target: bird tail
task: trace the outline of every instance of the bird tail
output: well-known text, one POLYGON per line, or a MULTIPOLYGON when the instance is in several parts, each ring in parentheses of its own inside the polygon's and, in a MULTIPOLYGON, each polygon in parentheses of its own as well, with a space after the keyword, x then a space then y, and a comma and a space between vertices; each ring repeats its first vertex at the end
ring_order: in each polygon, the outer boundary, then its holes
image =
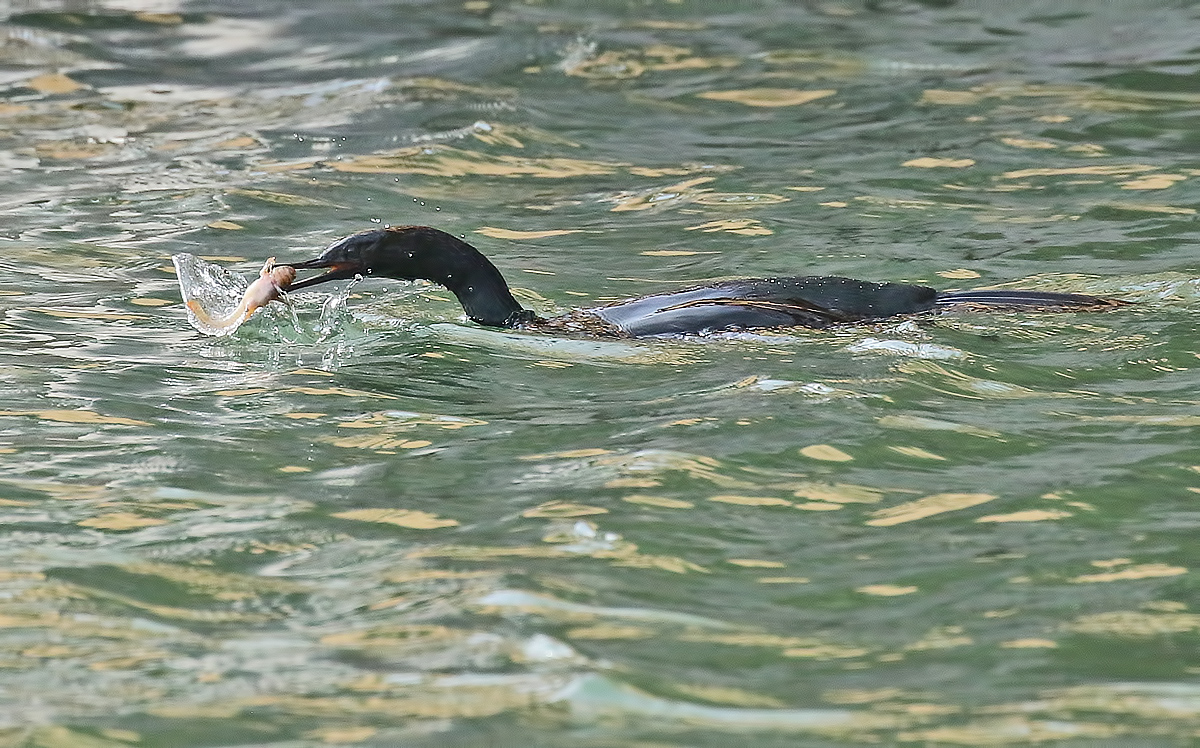
POLYGON ((974 290, 939 292, 935 298, 935 308, 942 308, 963 305, 990 308, 1053 311, 1104 311, 1126 306, 1132 303, 1124 300, 1080 294, 1006 289, 982 289, 974 290))

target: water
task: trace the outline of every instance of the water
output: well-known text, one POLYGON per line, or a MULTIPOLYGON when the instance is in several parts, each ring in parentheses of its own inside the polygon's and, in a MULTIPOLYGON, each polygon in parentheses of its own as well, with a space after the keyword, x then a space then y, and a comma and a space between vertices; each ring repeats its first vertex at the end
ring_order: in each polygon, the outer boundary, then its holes
POLYGON ((0 744, 18 746, 485 746, 1188 745, 1199 732, 1197 354, 1198 11, 1189 3, 1012 2, 278 3, 23 0, 3 7, 0 231, 0 532, 0 744), (1139 304, 1101 315, 962 314, 838 329, 653 341, 571 340, 477 328, 438 287, 371 280, 271 305, 227 338, 201 336, 189 326, 169 257, 183 252, 251 278, 266 258, 307 259, 339 235, 386 223, 434 224, 474 242, 503 269, 523 303, 543 313, 729 276, 819 273, 960 287, 995 285, 1116 295, 1139 304))

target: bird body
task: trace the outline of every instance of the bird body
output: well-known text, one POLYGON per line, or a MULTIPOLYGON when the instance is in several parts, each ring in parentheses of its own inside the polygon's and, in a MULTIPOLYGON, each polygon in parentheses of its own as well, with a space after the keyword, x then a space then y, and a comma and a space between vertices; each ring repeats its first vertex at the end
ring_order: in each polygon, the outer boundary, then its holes
POLYGON ((817 328, 924 312, 961 305, 1048 311, 1088 311, 1112 309, 1129 302, 1080 294, 999 289, 941 292, 929 286, 899 283, 878 283, 834 276, 809 276, 739 279, 641 297, 545 319, 519 306, 499 270, 470 244, 432 227, 404 226, 360 232, 333 243, 318 258, 289 265, 296 270, 322 268, 326 273, 290 284, 290 292, 333 280, 377 276, 405 280, 425 279, 441 285, 453 292, 469 318, 483 325, 611 337, 643 337, 799 326, 817 328))
POLYGON ((633 337, 729 330, 799 326, 821 328, 838 323, 859 321, 933 309, 937 291, 929 287, 894 283, 877 283, 833 276, 790 277, 732 280, 695 288, 641 297, 589 310, 633 337))

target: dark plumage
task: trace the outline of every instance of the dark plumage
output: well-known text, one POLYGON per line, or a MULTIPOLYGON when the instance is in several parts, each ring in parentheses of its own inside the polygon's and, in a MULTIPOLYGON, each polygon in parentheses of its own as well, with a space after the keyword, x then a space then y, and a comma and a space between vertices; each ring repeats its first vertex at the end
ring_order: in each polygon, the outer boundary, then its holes
POLYGON ((298 290, 333 280, 377 276, 406 280, 427 279, 453 292, 469 318, 483 325, 613 337, 638 337, 799 326, 817 328, 916 313, 960 305, 1045 311, 1098 311, 1123 306, 1130 302, 1086 295, 1014 290, 984 290, 941 292, 926 286, 897 283, 877 283, 832 276, 809 276, 731 280, 698 287, 641 297, 600 307, 579 310, 547 320, 519 306, 498 269, 470 244, 432 227, 408 226, 364 231, 336 241, 315 259, 289 264, 294 269, 327 269, 324 274, 292 283, 287 290, 298 290))

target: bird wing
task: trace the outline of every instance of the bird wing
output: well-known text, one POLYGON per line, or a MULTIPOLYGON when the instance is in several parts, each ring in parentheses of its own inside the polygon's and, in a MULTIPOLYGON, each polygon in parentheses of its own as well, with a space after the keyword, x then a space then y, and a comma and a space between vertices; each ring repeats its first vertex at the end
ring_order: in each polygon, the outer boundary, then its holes
POLYGON ((797 326, 822 328, 841 323, 922 311, 932 308, 936 292, 931 288, 906 284, 881 284, 831 276, 742 279, 633 299, 590 310, 595 315, 633 337, 797 326))
POLYGON ((712 298, 693 300, 663 308, 659 313, 681 309, 710 306, 727 307, 735 307, 751 313, 758 312, 769 316, 784 315, 792 319, 792 325, 811 327, 824 327, 835 323, 853 321, 857 318, 803 299, 776 300, 745 298, 712 298))

